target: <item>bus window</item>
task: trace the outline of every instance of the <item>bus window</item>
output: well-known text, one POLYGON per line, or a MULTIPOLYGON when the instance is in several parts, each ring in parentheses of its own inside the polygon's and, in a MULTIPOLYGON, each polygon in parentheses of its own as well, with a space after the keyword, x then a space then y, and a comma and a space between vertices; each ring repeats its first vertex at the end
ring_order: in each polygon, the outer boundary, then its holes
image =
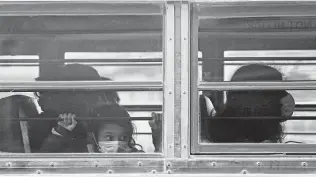
MULTIPOLYGON (((191 94, 193 94, 191 115, 193 120, 191 137, 192 149, 192 154, 219 153, 243 153, 256 152, 265 153, 272 152, 284 153, 281 149, 275 150, 279 147, 287 148, 287 143, 314 144, 313 137, 313 131, 315 123, 315 109, 314 100, 315 88, 306 88, 314 79, 314 69, 316 55, 314 48, 315 40, 312 33, 306 32, 314 30, 315 18, 283 17, 228 17, 216 18, 205 11, 214 7, 202 3, 201 7, 193 13, 192 32, 194 36, 199 36, 191 40, 191 60, 192 69, 191 84, 193 85, 191 94), (290 26, 289 22, 302 24, 302 26, 290 26), (197 50, 203 53, 203 57, 199 59, 197 50)), ((286 152, 297 152, 293 147, 286 152)))
MULTIPOLYGON (((17 128, 19 136, 11 135, 11 140, 18 136, 22 149, 18 152, 35 153, 95 153, 104 155, 110 153, 134 153, 141 154, 159 152, 153 156, 159 156, 162 151, 162 144, 163 82, 164 53, 162 49, 163 43, 163 18, 162 3, 144 4, 112 4, 114 8, 124 7, 133 9, 129 11, 120 11, 116 13, 112 8, 108 13, 103 9, 101 14, 96 11, 97 15, 85 14, 77 15, 69 15, 77 9, 85 9, 94 5, 85 6, 83 2, 72 6, 66 5, 62 7, 73 9, 62 15, 54 15, 55 11, 44 15, 0 16, 1 26, 0 35, 10 39, 3 40, 3 50, 0 57, 3 64, 0 71, 0 76, 5 83, 3 89, 11 93, 2 92, 1 97, 19 94, 20 91, 25 91, 27 98, 23 97, 26 105, 29 97, 33 100, 36 107, 36 113, 24 116, 20 121, 18 116, 14 121, 26 124, 17 128), (25 56, 13 57, 26 54, 36 55, 36 58, 25 56), (152 136, 159 137, 157 142, 153 142, 152 136), (146 7, 151 10, 144 12, 141 7, 146 7), (20 25, 16 25, 20 22, 24 22, 20 25), (23 81, 21 84, 15 81, 23 81), (27 133, 22 132, 27 129, 27 133), (153 117, 152 112, 156 113, 153 117)), ((111 3, 105 4, 101 3, 99 7, 110 7, 111 3)), ((5 136, 1 128, 0 139, 5 136)), ((9 150, 0 148, 0 151, 7 152, 9 150)), ((6 109, 6 104, 1 107, 0 109, 6 109)), ((16 105, 18 111, 22 105, 16 105)))

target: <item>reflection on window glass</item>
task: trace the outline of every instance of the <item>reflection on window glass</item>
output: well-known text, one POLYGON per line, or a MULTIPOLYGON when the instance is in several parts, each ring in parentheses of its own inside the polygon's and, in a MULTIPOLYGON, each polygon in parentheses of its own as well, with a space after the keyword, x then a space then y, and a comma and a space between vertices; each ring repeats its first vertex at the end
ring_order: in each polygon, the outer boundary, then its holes
MULTIPOLYGON (((24 63, 20 62, 22 63, 14 63, 10 64, 6 63, 0 63, 0 80, 5 81, 33 81, 37 77, 39 72, 39 68, 36 63, 24 63)), ((24 59, 26 60, 31 59, 35 59, 35 60, 39 59, 39 56, 35 55, 0 55, 0 60, 8 60, 6 59, 13 60, 19 60, 24 59)), ((33 93, 29 92, 21 92, 23 93, 16 92, 12 92, 8 93, 4 92, 0 92, 0 98, 2 98, 13 95, 20 94, 21 94, 33 97, 33 93)))
MULTIPOLYGON (((18 121, 17 118, 30 117, 37 115, 40 110, 33 93, 29 92, 0 92, 0 151, 4 153, 7 152, 14 152, 18 153, 25 152, 30 152, 29 141, 27 125, 26 121, 18 121)), ((0 63, 0 80, 9 82, 13 81, 18 82, 29 81, 33 81, 37 77, 39 72, 39 66, 35 63, 20 63, 17 62, 13 63, 0 63)), ((1 55, 0 60, 22 60, 20 59, 28 60, 32 59, 37 60, 40 58, 36 55, 1 55)))
MULTIPOLYGON (((212 114, 206 111, 202 109, 205 113, 212 117, 208 122, 207 131, 208 139, 213 142, 217 143, 230 142, 266 142, 299 143, 315 143, 313 131, 316 125, 314 120, 296 120, 272 119, 251 120, 251 117, 275 116, 276 117, 302 117, 304 116, 315 117, 315 112, 311 110, 299 110, 299 108, 294 109, 294 104, 307 105, 313 106, 315 103, 313 95, 316 94, 315 90, 293 90, 289 91, 228 91, 224 92, 224 108, 221 113, 219 110, 216 114, 212 114), (225 119, 225 117, 247 117, 248 120, 242 119, 225 119)), ((308 60, 279 60, 278 57, 289 58, 294 57, 298 58, 303 57, 316 57, 316 51, 312 50, 242 50, 238 51, 224 51, 224 58, 230 60, 224 60, 224 72, 223 81, 271 81, 294 80, 315 80, 313 63, 308 60), (262 58, 268 58, 263 61, 262 58), (243 58, 247 58, 246 62, 243 58), (262 59, 255 59, 258 57, 262 59)), ((203 99, 207 107, 215 109, 212 100, 203 99)))
MULTIPOLYGON (((161 152, 161 119, 163 96, 162 91, 152 91, 149 84, 147 91, 124 91, 120 92, 116 90, 88 91, 76 91, 70 87, 68 91, 41 90, 34 93, 0 93, 0 107, 1 112, 0 119, 0 152, 39 153, 145 153, 161 152)), ((0 76, 3 81, 72 81, 139 81, 143 82, 150 81, 162 82, 163 61, 162 46, 162 16, 116 16, 94 16, 68 17, 64 16, 6 17, 6 21, 21 21, 25 22, 15 31, 19 34, 37 34, 18 40, 13 39, 11 43, 3 42, 0 59, 8 59, 13 62, 5 62, 1 65, 0 76)), ((14 36, 9 29, 0 32, 14 36)))

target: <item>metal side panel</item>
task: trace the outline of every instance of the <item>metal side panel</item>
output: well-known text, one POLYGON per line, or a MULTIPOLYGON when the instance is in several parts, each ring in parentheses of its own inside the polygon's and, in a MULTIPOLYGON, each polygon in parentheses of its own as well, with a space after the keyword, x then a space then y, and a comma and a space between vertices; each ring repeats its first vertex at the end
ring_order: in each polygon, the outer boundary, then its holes
MULTIPOLYGON (((203 175, 199 174, 140 174, 136 173, 134 174, 127 174, 123 176, 126 177, 241 177, 246 176, 243 174, 207 174, 203 175)), ((55 175, 47 174, 42 174, 38 176, 45 177, 61 177, 59 176, 67 177, 121 177, 121 175, 117 174, 66 174, 53 174, 55 175)), ((255 174, 251 175, 245 175, 248 177, 313 177, 316 175, 312 174, 307 175, 303 174, 287 174, 283 175, 277 174, 255 174)), ((26 175, 22 175, 27 177, 30 176, 34 176, 34 174, 32 175, 28 174, 26 175)), ((19 175, 15 175, 13 176, 18 176, 19 175)), ((2 177, 2 175, 0 175, 0 177, 2 177)), ((10 177, 12 176, 14 175, 10 175, 10 177)))
POLYGON ((312 174, 316 173, 316 164, 315 157, 300 157, 296 158, 276 156, 270 155, 272 156, 253 156, 243 157, 239 156, 231 157, 224 158, 223 156, 216 158, 215 156, 211 157, 203 158, 198 157, 198 159, 182 160, 175 160, 168 163, 167 170, 174 174, 218 174, 222 173, 229 174, 296 174, 312 174))

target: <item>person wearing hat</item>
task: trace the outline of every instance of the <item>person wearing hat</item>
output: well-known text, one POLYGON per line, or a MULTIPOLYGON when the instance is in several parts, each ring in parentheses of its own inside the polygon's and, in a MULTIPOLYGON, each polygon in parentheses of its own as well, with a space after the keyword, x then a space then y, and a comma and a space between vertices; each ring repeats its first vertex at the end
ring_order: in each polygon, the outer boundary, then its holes
MULTIPOLYGON (((99 100, 100 96, 100 92, 84 91, 71 91, 43 91, 36 94, 38 98, 38 102, 43 112, 38 116, 43 119, 48 118, 58 117, 62 119, 62 121, 49 120, 37 121, 29 121, 29 128, 30 144, 32 152, 87 152, 87 140, 86 121, 78 121, 75 127, 67 127, 65 118, 65 114, 75 115, 79 117, 87 117, 92 116, 94 106, 99 100), (65 143, 63 136, 67 136, 67 140, 71 140, 66 142, 65 143)), ((57 74, 47 78, 37 78, 38 81, 87 81, 100 80, 100 77, 97 71, 93 68, 89 66, 80 64, 68 64, 70 65, 65 65, 58 69, 57 74)))
MULTIPOLYGON (((57 91, 51 91, 36 93, 39 99, 38 102, 44 112, 39 116, 44 119, 50 117, 57 117, 61 118, 58 122, 54 120, 36 121, 31 121, 30 132, 30 144, 33 152, 42 152, 40 153, 51 152, 60 153, 75 152, 79 153, 86 152, 95 152, 95 146, 96 144, 100 146, 100 144, 96 142, 98 136, 92 136, 97 134, 94 130, 98 130, 98 121, 88 121, 76 120, 76 117, 87 117, 110 116, 123 114, 125 109, 119 105, 119 98, 116 92, 103 92, 98 91, 94 92, 88 91, 69 91, 65 92, 57 91)), ((90 66, 78 64, 73 64, 69 65, 66 65, 60 68, 58 74, 49 78, 40 78, 36 80, 66 81, 80 81, 103 80, 109 80, 108 78, 100 77, 97 71, 90 66)), ((155 125, 157 127, 153 129, 153 137, 161 137, 161 124, 154 122, 150 121, 151 125, 155 125)), ((160 138, 154 142, 155 149, 159 149, 161 153, 161 138, 160 138)), ((138 150, 134 148, 135 142, 131 139, 130 147, 132 147, 133 152, 138 150)), ((102 126, 105 120, 100 122, 102 126)), ((161 117, 159 117, 159 122, 161 123, 161 117)), ((153 120, 158 120, 154 117, 153 115, 153 120)))
MULTIPOLYGON (((208 121, 208 133, 209 141, 218 143, 241 142, 282 142, 283 138, 283 123, 287 118, 292 116, 295 106, 295 102, 292 96, 284 90, 240 90, 236 91, 227 91, 227 100, 224 111, 220 113, 214 113, 214 119, 210 118, 208 121), (227 119, 227 117, 237 117, 232 119, 227 119), (276 117, 273 119, 263 117, 276 117)), ((245 81, 282 81, 282 74, 277 70, 268 66, 257 64, 250 64, 239 68, 234 74, 231 80, 236 82, 245 81)))

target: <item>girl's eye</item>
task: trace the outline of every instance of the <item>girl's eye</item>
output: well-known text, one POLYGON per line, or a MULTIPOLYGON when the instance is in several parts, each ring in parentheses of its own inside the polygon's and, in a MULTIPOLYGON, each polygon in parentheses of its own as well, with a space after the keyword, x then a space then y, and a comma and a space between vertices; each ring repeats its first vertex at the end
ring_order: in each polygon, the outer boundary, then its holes
POLYGON ((120 141, 128 141, 129 137, 128 139, 128 136, 122 136, 120 139, 120 141))
POLYGON ((103 138, 107 141, 113 141, 113 137, 114 136, 108 135, 103 138))

